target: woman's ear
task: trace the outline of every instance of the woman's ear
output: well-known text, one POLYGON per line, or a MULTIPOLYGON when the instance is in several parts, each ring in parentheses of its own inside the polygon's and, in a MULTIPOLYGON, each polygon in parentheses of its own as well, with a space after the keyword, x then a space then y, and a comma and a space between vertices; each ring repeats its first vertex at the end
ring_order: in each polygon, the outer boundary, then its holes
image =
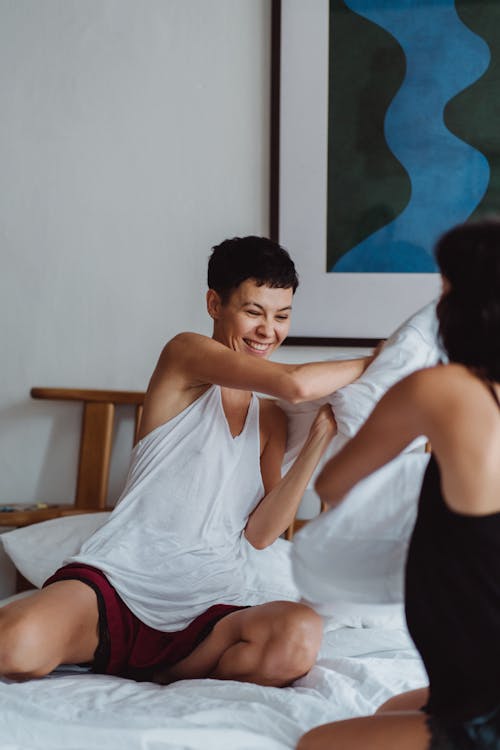
POLYGON ((441 291, 442 295, 444 295, 448 293, 451 289, 451 284, 447 277, 443 275, 441 275, 441 291))
POLYGON ((206 298, 207 312, 213 320, 217 320, 219 316, 220 310, 222 304, 221 299, 218 293, 212 289, 207 290, 206 298))

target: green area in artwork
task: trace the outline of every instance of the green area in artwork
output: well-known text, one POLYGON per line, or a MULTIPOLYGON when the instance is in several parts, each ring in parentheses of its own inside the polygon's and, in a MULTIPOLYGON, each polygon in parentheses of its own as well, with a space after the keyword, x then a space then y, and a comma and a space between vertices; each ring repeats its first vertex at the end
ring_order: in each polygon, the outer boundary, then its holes
POLYGON ((490 65, 484 75, 476 82, 453 98, 446 106, 444 115, 445 123, 451 132, 484 154, 490 166, 490 180, 486 193, 471 217, 476 218, 481 215, 500 211, 500 0, 456 0, 456 10, 462 21, 488 44, 491 55, 490 65))
POLYGON ((388 107, 401 85, 405 75, 405 56, 398 42, 381 27, 352 12, 342 0, 330 0, 329 96, 327 226, 327 270, 331 269, 339 258, 370 235, 393 220, 405 207, 410 199, 411 184, 406 171, 388 147, 384 133, 384 121, 388 107))

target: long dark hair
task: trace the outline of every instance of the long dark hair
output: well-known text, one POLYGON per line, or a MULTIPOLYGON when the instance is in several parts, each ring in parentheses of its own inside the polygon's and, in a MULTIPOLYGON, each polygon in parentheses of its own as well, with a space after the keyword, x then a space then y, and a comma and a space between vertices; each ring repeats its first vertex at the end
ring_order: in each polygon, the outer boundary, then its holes
POLYGON ((442 275, 449 282, 449 290, 444 292, 437 306, 440 336, 450 361, 463 364, 492 381, 500 382, 500 217, 489 217, 481 220, 456 226, 444 235, 439 241, 436 248, 436 258, 442 275))

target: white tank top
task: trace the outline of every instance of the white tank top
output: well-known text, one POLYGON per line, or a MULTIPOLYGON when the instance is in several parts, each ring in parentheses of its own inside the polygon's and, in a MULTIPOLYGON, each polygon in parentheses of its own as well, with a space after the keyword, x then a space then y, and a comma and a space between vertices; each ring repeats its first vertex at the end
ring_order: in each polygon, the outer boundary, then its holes
POLYGON ((259 403, 256 396, 252 395, 244 427, 238 436, 232 437, 223 409, 220 388, 212 385, 205 393, 178 415, 145 436, 134 448, 125 489, 108 521, 84 543, 79 553, 67 562, 82 562, 101 569, 132 612, 144 623, 159 630, 170 631, 181 629, 212 605, 218 603, 253 605, 276 599, 299 599, 292 577, 288 543, 280 539, 264 550, 257 550, 249 544, 243 533, 249 515, 264 495, 260 468, 259 403))

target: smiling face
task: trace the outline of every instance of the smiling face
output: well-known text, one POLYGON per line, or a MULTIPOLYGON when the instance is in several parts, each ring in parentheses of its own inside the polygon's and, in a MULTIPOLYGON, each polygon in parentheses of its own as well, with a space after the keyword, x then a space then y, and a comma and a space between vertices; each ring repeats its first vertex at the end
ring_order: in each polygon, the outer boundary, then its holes
POLYGON ((292 288, 272 288, 266 285, 258 286, 254 279, 246 279, 231 293, 227 302, 222 304, 219 294, 211 289, 207 293, 207 309, 214 322, 213 338, 233 350, 259 357, 266 358, 281 344, 288 334, 293 293, 292 288))

